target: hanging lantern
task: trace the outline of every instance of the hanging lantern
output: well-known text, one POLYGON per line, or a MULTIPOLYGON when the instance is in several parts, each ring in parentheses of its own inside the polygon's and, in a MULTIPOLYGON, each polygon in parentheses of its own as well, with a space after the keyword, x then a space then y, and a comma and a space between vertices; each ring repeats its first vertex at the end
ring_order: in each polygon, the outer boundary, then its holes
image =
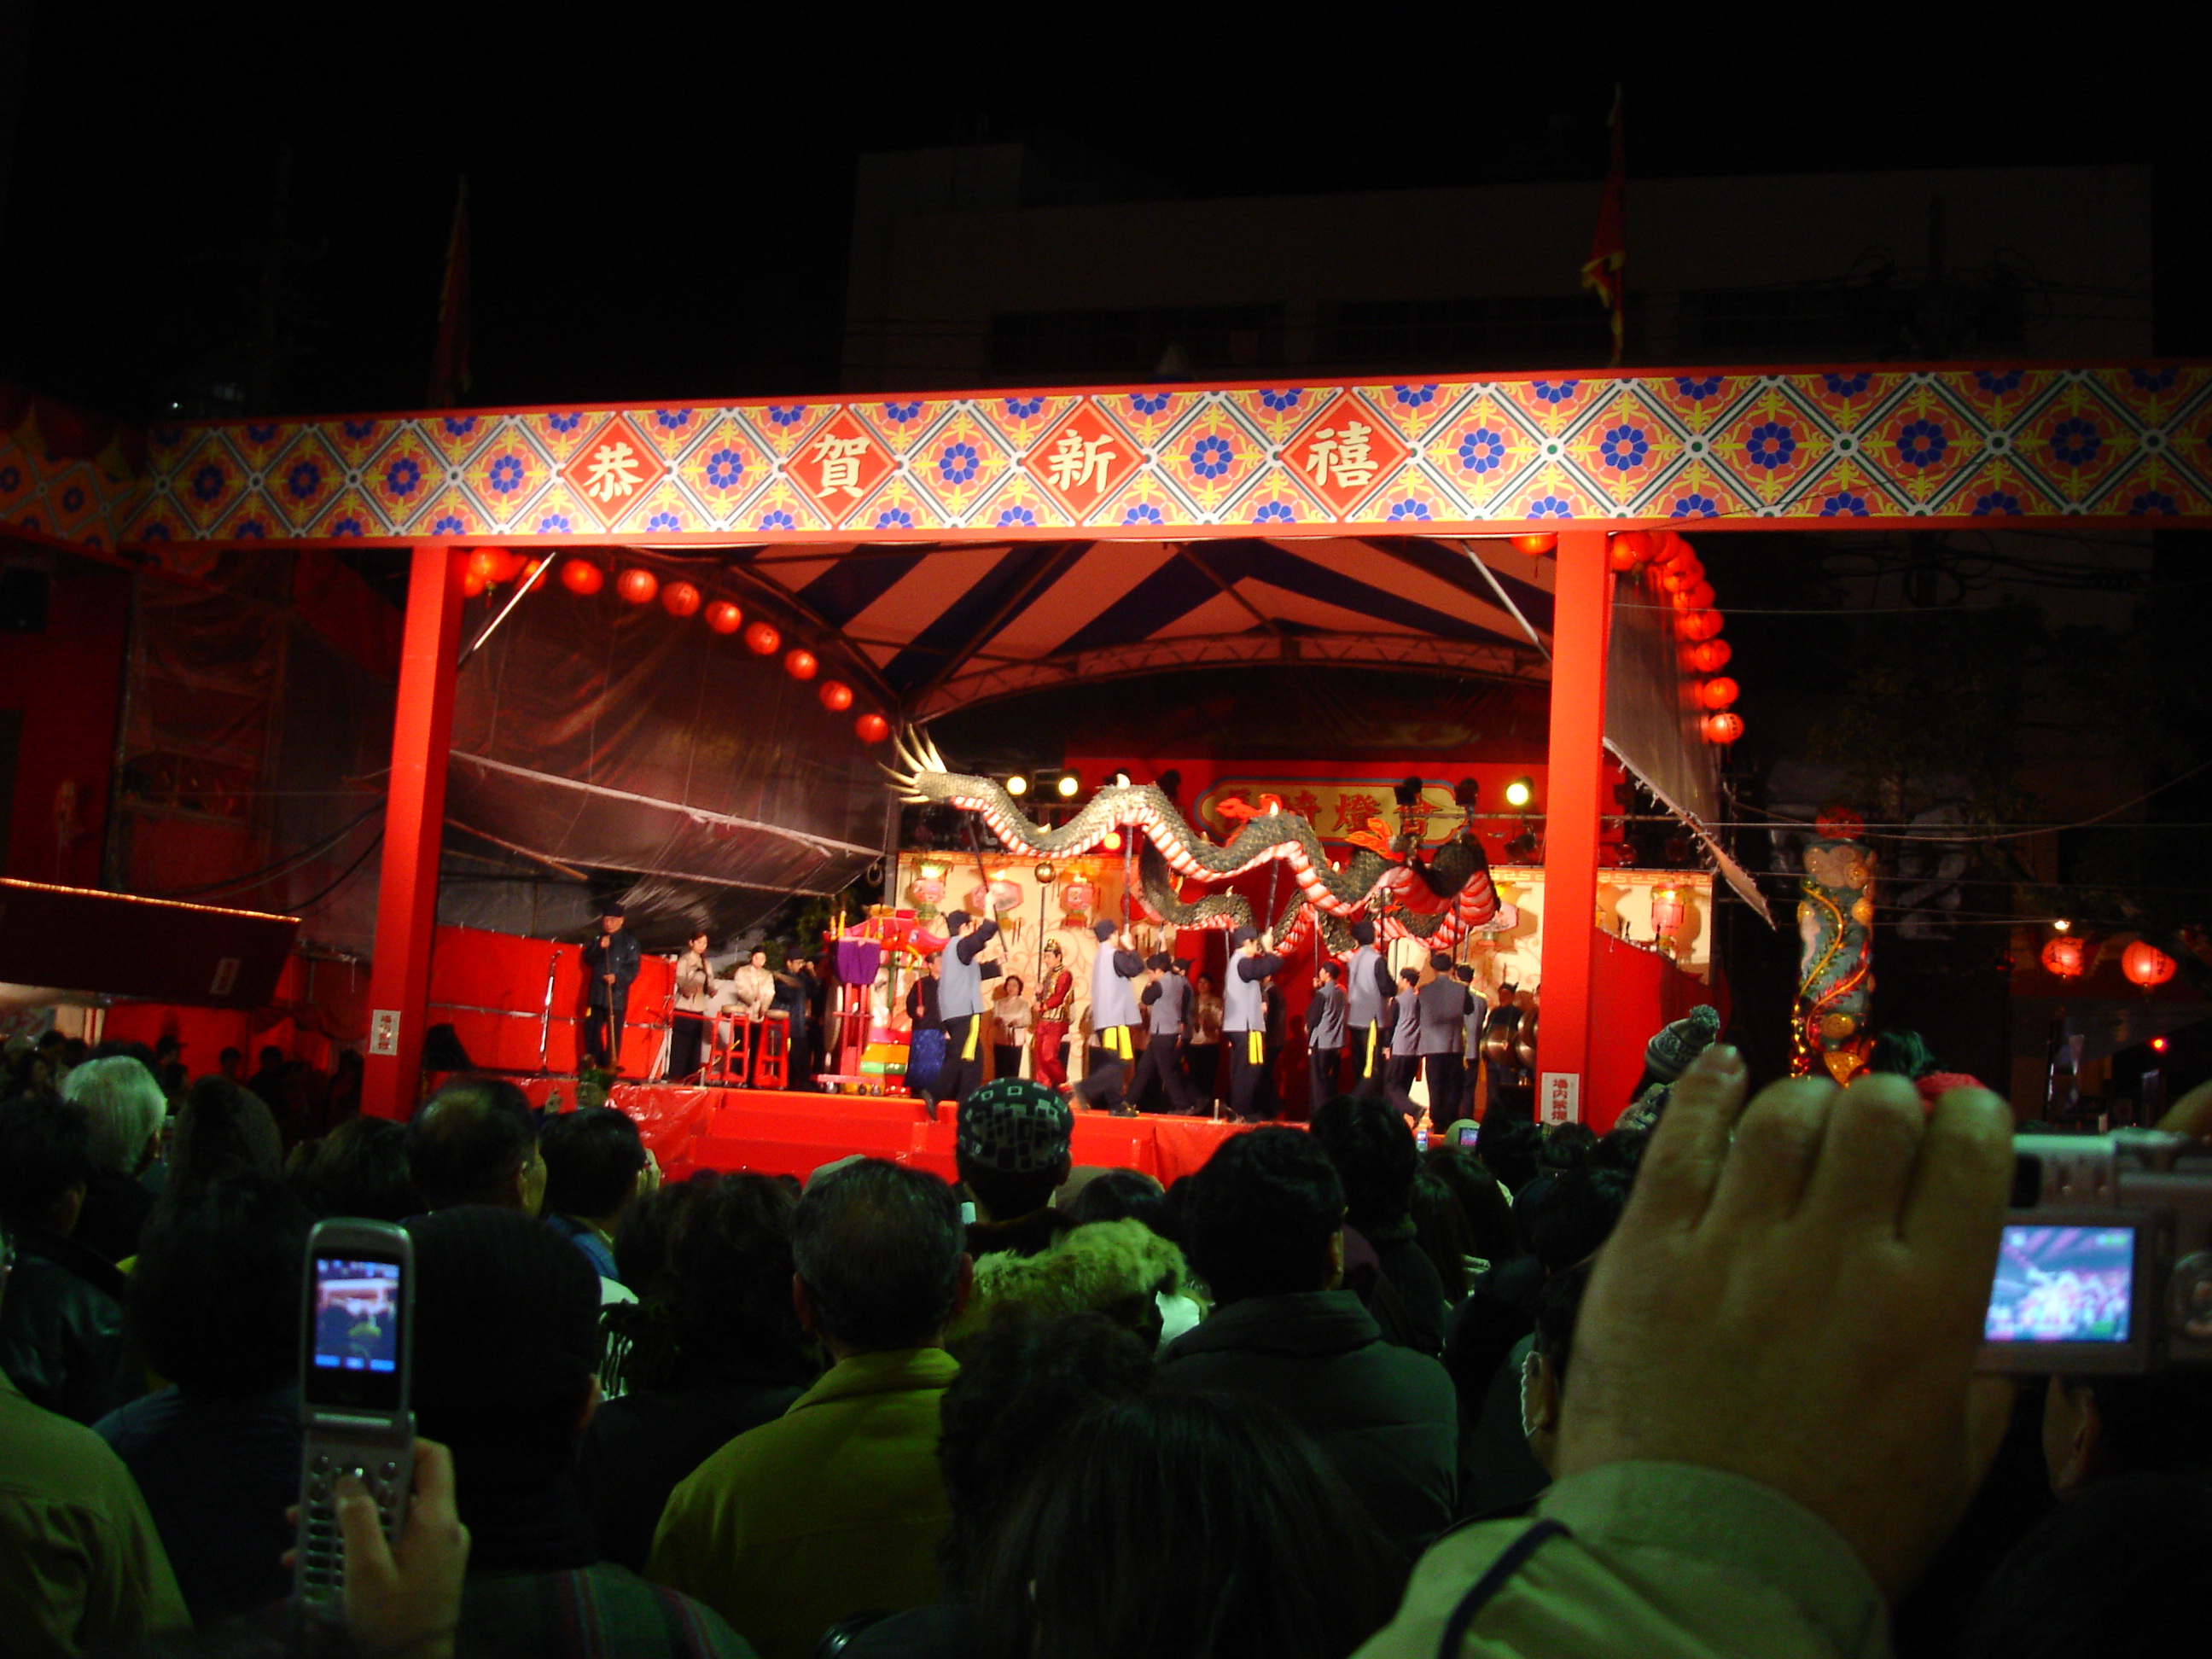
POLYGON ((1671 602, 1677 610, 1686 611, 1710 608, 1717 597, 1710 583, 1700 579, 1674 592, 1671 602))
POLYGON ((1730 710, 1706 714, 1700 723, 1701 733, 1706 742, 1718 745, 1731 744, 1742 735, 1745 726, 1741 716, 1730 710))
POLYGON ((1651 896, 1651 920, 1656 936, 1661 938, 1672 937, 1681 926, 1684 915, 1683 895, 1680 890, 1671 886, 1662 886, 1653 889, 1651 896))
POLYGON ((890 734, 890 728, 888 720, 879 714, 872 711, 858 716, 854 726, 856 734, 866 743, 873 744, 884 740, 890 734))
POLYGON ((1662 590, 1670 593, 1680 592, 1703 580, 1705 574, 1701 562, 1692 554, 1662 566, 1661 581, 1662 590))
POLYGON ((1087 914, 1097 902, 1097 890, 1094 885, 1085 878, 1079 876, 1066 882, 1060 891, 1061 909, 1071 920, 1077 916, 1087 914))
POLYGON ((817 672, 818 663, 814 655, 802 647, 795 647, 785 656, 784 663, 787 672, 793 678, 803 680, 812 678, 817 672))
POLYGON ((546 562, 543 559, 532 559, 523 562, 520 568, 520 573, 526 582, 535 583, 546 562))
POLYGON ((1557 535, 1544 533, 1530 533, 1511 537, 1512 545, 1520 552, 1533 556, 1553 553, 1557 545, 1557 535))
POLYGON ((738 606, 726 600, 718 600, 706 606, 704 619, 708 626, 714 632, 726 635, 736 631, 743 622, 743 613, 738 606))
POLYGON ((2146 992, 2173 977, 2178 964, 2172 957, 2146 941, 2138 939, 2127 946, 2122 956, 2122 969, 2127 978, 2146 992))
POLYGON ((481 595, 486 591, 488 581, 486 575, 476 568, 472 560, 463 571, 460 581, 461 591, 465 597, 472 598, 481 595))
POLYGON ((700 611, 703 598, 699 590, 690 582, 679 580, 669 585, 661 593, 661 604, 672 615, 680 617, 687 617, 700 611))
POLYGON ((1699 641, 1714 637, 1722 630, 1721 614, 1707 608, 1683 612, 1678 619, 1677 630, 1680 637, 1687 641, 1699 641))
POLYGON ((966 892, 963 902, 965 908, 971 915, 980 916, 986 913, 989 906, 992 895, 988 884, 980 882, 966 892))
POLYGON ((818 696, 823 705, 830 711, 842 713, 852 706, 854 695, 850 687, 837 680, 824 681, 819 689, 818 696))
POLYGON ((991 912, 995 916, 1003 916, 1018 908, 1024 896, 1022 890, 1018 884, 1002 877, 991 881, 988 893, 991 912))
POLYGON ((1652 542, 1648 532, 1631 531, 1616 534, 1609 539, 1609 559, 1613 568, 1618 572, 1629 572, 1650 558, 1652 551, 1652 542))
POLYGON ((1700 673, 1708 674, 1717 673, 1727 665, 1732 655, 1731 646, 1723 639, 1712 638, 1698 643, 1690 647, 1687 655, 1691 667, 1700 673))
POLYGON ((2085 948, 2081 939, 2069 936, 2060 936, 2047 941, 2040 954, 2041 963, 2048 972, 2062 979, 2071 979, 2080 977, 2087 966, 2085 948))
POLYGON ((659 589, 659 579, 652 572, 638 568, 631 568, 622 572, 617 580, 617 590, 620 597, 634 605, 642 605, 652 601, 659 589))
POLYGON ((497 574, 499 562, 495 550, 484 548, 477 550, 470 555, 465 566, 466 574, 479 578, 479 592, 483 586, 498 579, 497 574))
POLYGON ((571 592, 581 597, 588 597, 601 592, 605 577, 600 567, 587 559, 570 558, 561 567, 560 580, 571 592))
POLYGON ((745 629, 744 637, 746 647, 756 654, 764 656, 774 654, 781 648, 781 636, 777 629, 765 621, 757 621, 745 629))
POLYGON ((513 580, 529 568, 529 562, 521 555, 505 547, 489 550, 493 558, 491 580, 495 583, 504 583, 513 580))
POLYGON ((1678 531, 1668 529, 1663 532, 1660 544, 1655 555, 1655 562, 1663 567, 1695 556, 1692 547, 1678 531))
POLYGON ((1698 690, 1698 699, 1705 708, 1717 711, 1727 708, 1736 701, 1739 690, 1736 682, 1728 677, 1719 677, 1704 681, 1698 690))

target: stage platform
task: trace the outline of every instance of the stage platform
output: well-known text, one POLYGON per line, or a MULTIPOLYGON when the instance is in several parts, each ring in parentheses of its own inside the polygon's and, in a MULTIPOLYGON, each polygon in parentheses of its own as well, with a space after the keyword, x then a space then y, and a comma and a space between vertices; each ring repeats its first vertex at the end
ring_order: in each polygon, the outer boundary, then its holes
MULTIPOLYGON (((647 1084, 617 1084, 609 1102, 630 1115, 668 1176, 678 1179, 699 1168, 805 1176, 825 1163, 855 1153, 915 1164, 954 1179, 955 1121, 951 1105, 933 1122, 921 1101, 907 1096, 876 1097, 647 1084)), ((1077 1166, 1133 1167, 1166 1183, 1201 1166, 1223 1139, 1243 1125, 1175 1116, 1115 1117, 1102 1112, 1076 1112, 1071 1153, 1077 1166)), ((542 1105, 556 1088, 567 1105, 574 1103, 574 1079, 541 1078, 520 1081, 534 1105, 542 1105)))

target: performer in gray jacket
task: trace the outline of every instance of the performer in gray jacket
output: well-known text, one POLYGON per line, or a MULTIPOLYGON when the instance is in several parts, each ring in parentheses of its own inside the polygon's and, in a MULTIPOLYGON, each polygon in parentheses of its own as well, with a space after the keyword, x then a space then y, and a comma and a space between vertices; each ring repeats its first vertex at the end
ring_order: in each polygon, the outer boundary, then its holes
POLYGON ((1417 994, 1419 1024, 1417 1048, 1427 1088, 1431 1121, 1440 1129, 1457 1115, 1465 1081, 1465 1023, 1474 1004, 1473 994, 1454 974, 1449 953, 1437 950, 1431 954, 1431 979, 1417 994))
POLYGON ((983 1082, 981 1051, 984 1006, 981 985, 1003 971, 999 962, 980 960, 982 949, 999 932, 993 921, 976 921, 964 912, 955 910, 945 915, 949 941, 942 954, 938 985, 939 1020, 945 1037, 945 1054, 933 1086, 931 1115, 936 1117, 938 1105, 948 1099, 958 1102, 983 1082))
POLYGON ((1388 1097, 1407 1115, 1417 1115, 1418 1109, 1411 1100, 1410 1089, 1419 1071, 1418 985, 1420 973, 1410 966, 1400 971, 1401 986, 1391 1005, 1393 1024, 1389 1038, 1389 1058, 1385 1079, 1388 1097))
POLYGON ((1487 1017, 1488 1005, 1481 994, 1472 990, 1474 971, 1472 964, 1462 963, 1454 968, 1454 976, 1469 989, 1470 1006, 1463 1023, 1463 1073, 1462 1092, 1453 1115, 1454 1118, 1474 1118, 1475 1112, 1481 1033, 1487 1017))
POLYGON ((1389 1048, 1391 1033, 1386 1021, 1386 1010, 1395 989, 1384 957, 1374 947, 1375 928, 1373 921, 1364 919, 1352 922, 1350 930, 1356 945, 1346 969, 1348 1034, 1353 1049, 1354 1096, 1364 1098, 1379 1097, 1386 1090, 1382 1051, 1389 1048))
POLYGON ((1304 1013, 1309 1044, 1309 1114, 1317 1111, 1338 1093, 1338 1078, 1346 1036, 1346 997, 1341 984, 1343 969, 1338 963, 1324 962, 1317 973, 1315 991, 1304 1013))
POLYGON ((1265 988, 1267 977, 1280 971, 1284 960, 1267 949, 1273 939, 1263 939, 1254 927, 1244 926, 1233 930, 1230 937, 1231 954, 1224 976, 1223 1028, 1230 1053, 1231 1111, 1241 1121, 1256 1121, 1266 1076, 1265 988))
POLYGON ((1182 1065, 1180 1051, 1191 1016, 1194 993, 1166 952, 1158 952, 1146 961, 1146 987, 1138 998, 1147 1017, 1148 1038, 1127 1092, 1130 1102, 1143 1109, 1151 1083, 1157 1079, 1175 1113, 1196 1115, 1205 1109, 1182 1065))
POLYGON ((1103 1062, 1092 1066, 1072 1092, 1088 1107, 1103 1106, 1116 1115, 1135 1115, 1133 1109, 1124 1104, 1123 1091, 1134 1048, 1130 1032, 1140 1018, 1133 983, 1145 974, 1144 962, 1131 947, 1127 933, 1103 919, 1092 927, 1097 944, 1090 981, 1091 1019, 1094 1051, 1103 1049, 1103 1062))

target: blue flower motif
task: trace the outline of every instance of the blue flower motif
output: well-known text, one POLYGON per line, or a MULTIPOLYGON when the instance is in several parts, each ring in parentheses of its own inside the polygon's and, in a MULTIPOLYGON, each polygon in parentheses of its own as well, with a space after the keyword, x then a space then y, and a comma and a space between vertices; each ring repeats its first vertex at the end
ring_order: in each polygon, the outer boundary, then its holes
POLYGON ((767 412, 772 423, 784 428, 797 424, 805 416, 806 406, 803 404, 784 405, 771 404, 767 406, 767 412))
POLYGON ((1042 395, 1026 398, 1009 398, 1005 400, 1005 406, 1009 416, 1015 420, 1027 420, 1036 416, 1044 405, 1045 399, 1042 395))
POLYGON ((388 493, 401 498, 413 494, 422 482, 420 465, 412 457, 402 457, 394 460, 388 467, 386 476, 386 484, 388 493))
POLYGON ((2179 378, 2179 367, 2169 365, 2155 368, 2134 368, 2129 371, 2130 382, 2139 389, 2148 392, 2161 391, 2172 386, 2179 378))
POLYGON ((212 501, 222 494, 227 481, 224 472, 220 466, 212 462, 203 465, 195 471, 190 483, 191 492, 195 498, 202 501, 212 501))
POLYGON ((741 480, 744 469, 744 458, 738 451, 726 447, 713 452, 707 459, 706 480, 709 486, 720 489, 726 489, 736 486, 741 480))
POLYGON ((1717 501, 1695 490, 1678 499, 1671 510, 1670 516, 1675 518, 1707 518, 1720 516, 1721 508, 1717 501))
POLYGON ((1843 398, 1853 398, 1863 393, 1871 383, 1871 374, 1864 371, 1848 375, 1828 374, 1822 375, 1824 386, 1832 395, 1843 398))
POLYGON ((2178 502, 2170 494, 2159 490, 2150 490, 2136 495, 2130 502, 2130 512, 2135 516, 2174 515, 2179 514, 2178 502))
POLYGON ((574 529, 570 520, 565 514, 553 513, 542 517, 536 528, 536 534, 568 533, 574 529))
POLYGON ((1899 431, 1897 440, 1897 448, 1900 458, 1906 465, 1923 468, 1936 465, 1948 447, 1948 437, 1938 422, 1923 418, 1909 423, 1899 431))
POLYGON ((957 485, 972 480, 980 470, 980 454, 973 445, 960 440, 947 445, 938 458, 937 470, 946 483, 957 485))
POLYGON ((1034 511, 1027 506, 1017 504, 1009 506, 1003 509, 996 522, 1001 526, 1018 525, 1033 527, 1037 522, 1034 511))
POLYGON ((374 429, 374 422, 364 420, 348 420, 342 422, 342 429, 345 436, 355 441, 363 440, 369 436, 374 429))
POLYGON ((1677 395, 1690 402, 1704 402, 1716 396, 1723 385, 1723 376, 1712 375, 1700 378, 1683 376, 1676 377, 1677 395))
POLYGON ((1530 519, 1571 519, 1574 516, 1571 505, 1563 498, 1548 494, 1531 503, 1528 512, 1530 519))
POLYGON ((1572 398, 1578 386, 1578 380, 1570 380, 1555 381, 1539 379, 1532 383, 1535 393, 1541 400, 1554 404, 1563 403, 1572 398))
POLYGON ((1753 428, 1747 435, 1745 444, 1747 457, 1752 465, 1771 471, 1787 465, 1799 444, 1792 429, 1784 422, 1770 420, 1753 428))
POLYGON ((1419 385, 1395 385, 1393 388, 1394 397, 1400 404, 1409 407, 1420 407, 1432 403, 1439 388, 1434 384, 1419 385))
POLYGON ((2050 445, 2057 459, 2064 465, 2075 467, 2085 465, 2095 457, 2101 447, 2101 438, 2094 424, 2081 416, 2072 416, 2060 422, 2052 429, 2050 445))
POLYGON ((319 465, 313 460, 302 459, 293 465, 287 473, 285 483, 286 492, 295 499, 303 501, 312 498, 320 488, 322 477, 319 465))
POLYGON ((1479 427, 1463 434, 1457 452, 1461 467, 1480 475, 1493 471, 1503 464, 1507 453, 1504 440, 1499 433, 1487 427, 1479 427))
POLYGON ((684 528, 674 513, 665 510, 655 514, 648 520, 646 528, 650 532, 679 532, 684 528))
POLYGON ((2016 389, 2024 380, 2024 372, 2019 369, 1999 371, 1979 370, 1975 372, 1975 381, 1982 391, 1993 394, 2002 394, 2016 389))
POLYGON ((1170 394, 1164 392, 1153 393, 1132 393, 1128 402, 1134 411, 1140 414, 1155 414, 1166 408, 1170 401, 1170 394))
POLYGON ((1279 412, 1296 408, 1305 396, 1307 392, 1303 388, 1263 389, 1259 394, 1264 407, 1279 412))
POLYGON ((689 409, 659 409, 655 411, 655 423, 664 429, 678 430, 689 425, 693 411, 689 409))
POLYGON ((1188 454, 1189 465, 1199 477, 1210 479, 1221 476, 1229 470, 1234 459, 1232 448, 1226 440, 1218 434, 1209 434, 1200 439, 1193 447, 1188 454))
POLYGON ((1141 502, 1131 506, 1125 514, 1122 522, 1126 524, 1147 523, 1155 525, 1164 523, 1163 515, 1155 505, 1141 502))
POLYGON ((1283 523, 1294 522, 1296 516, 1289 504, 1279 501, 1271 501, 1260 507, 1254 515, 1254 522, 1258 523, 1279 522, 1283 523))
POLYGON ((2022 511, 2019 498, 2008 492, 1997 490, 1986 493, 1977 498, 1971 510, 1972 514, 1978 516, 2019 514, 2022 511))
POLYGON ((910 528, 914 526, 914 518, 908 509, 895 507, 884 509, 877 518, 875 528, 910 528))
POLYGON ((0 492, 13 493, 20 488, 22 476, 19 467, 11 465, 0 467, 0 492))
POLYGON ((86 497, 82 486, 71 485, 64 490, 61 499, 61 504, 64 511, 74 514, 81 509, 84 504, 86 497))
POLYGON ((1427 503, 1414 499, 1404 498, 1393 503, 1386 516, 1389 520, 1430 520, 1433 516, 1427 503))
POLYGON ((884 415, 890 422, 900 424, 909 422, 916 418, 923 407, 921 400, 917 399, 903 403, 886 403, 883 407, 884 415))
POLYGON ((439 516, 433 523, 432 531, 434 535, 464 534, 467 533, 465 523, 458 514, 448 514, 439 516))
POLYGON ((441 417, 441 426, 447 434, 453 437, 465 437, 472 433, 477 424, 477 417, 472 416, 453 416, 441 417))
POLYGON ((357 517, 349 516, 339 519, 332 526, 331 533, 335 538, 355 538, 362 537, 364 533, 363 525, 357 517))
POLYGON ((1650 441, 1645 431, 1632 425, 1624 424, 1612 427, 1605 433, 1600 449, 1601 458, 1608 467, 1620 471, 1631 471, 1644 464, 1649 453, 1650 441))
POLYGON ((1846 489, 1824 498, 1820 506, 1819 516, 1825 517, 1851 516, 1868 516, 1869 509, 1866 499, 1855 492, 1846 489))
POLYGON ((244 428, 246 437, 251 443, 265 444, 274 440, 278 429, 275 424, 264 422, 248 422, 244 428))
POLYGON ((173 539, 172 532, 167 524, 156 520, 140 528, 137 538, 143 542, 167 541, 173 539))
POLYGON ((504 495, 514 492, 524 483, 524 469, 520 459, 511 454, 502 454, 494 460, 488 475, 488 483, 495 492, 504 495))
POLYGON ((760 521, 759 528, 763 530, 790 530, 795 528, 795 520, 787 510, 778 509, 765 514, 760 521))
POLYGON ((549 426, 556 433, 567 433, 574 430, 580 425, 583 418, 582 412, 551 413, 546 417, 549 426))
POLYGON ((240 521, 234 526, 230 535, 236 539, 254 539, 265 538, 268 533, 265 525, 258 519, 249 518, 240 521))

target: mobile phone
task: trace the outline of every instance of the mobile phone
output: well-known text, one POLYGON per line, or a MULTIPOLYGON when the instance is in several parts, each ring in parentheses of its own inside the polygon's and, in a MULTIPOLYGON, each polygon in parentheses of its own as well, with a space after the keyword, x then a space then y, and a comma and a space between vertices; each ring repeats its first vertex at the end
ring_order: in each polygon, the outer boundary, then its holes
POLYGON ((1456 1144, 1462 1149, 1472 1151, 1477 1147, 1480 1127, 1480 1123, 1468 1123, 1462 1126, 1457 1132, 1456 1144))
POLYGON ((336 1613, 343 1605, 344 1555, 335 1510, 334 1485, 351 1473, 374 1500, 387 1539, 395 1536, 404 1519, 413 1462, 414 1421, 410 1402, 413 1274, 411 1241, 403 1229, 386 1222, 335 1218, 318 1224, 309 1237, 304 1287, 301 1375, 304 1439, 295 1578, 295 1597, 308 1609, 336 1613))

